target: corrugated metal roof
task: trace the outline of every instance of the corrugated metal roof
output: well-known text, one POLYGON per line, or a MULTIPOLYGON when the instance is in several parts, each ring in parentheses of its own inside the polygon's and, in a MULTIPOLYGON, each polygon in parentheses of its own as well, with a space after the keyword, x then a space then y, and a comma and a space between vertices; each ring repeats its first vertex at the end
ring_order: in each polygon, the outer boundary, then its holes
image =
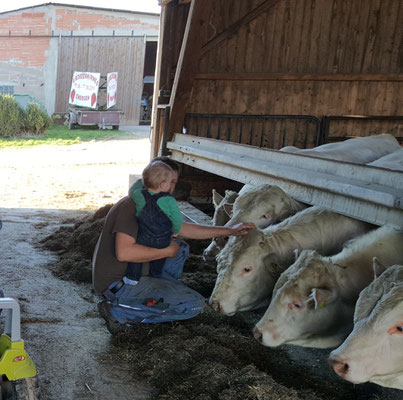
POLYGON ((49 3, 44 3, 36 5, 21 8, 7 11, 3 12, 0 12, 0 15, 23 10, 29 9, 46 6, 57 6, 75 8, 91 10, 96 10, 114 12, 119 12, 137 14, 157 16, 161 15, 158 13, 154 13, 137 11, 129 10, 125 10, 110 8, 93 7, 81 5, 77 5, 60 3, 56 3, 48 2, 49 3))

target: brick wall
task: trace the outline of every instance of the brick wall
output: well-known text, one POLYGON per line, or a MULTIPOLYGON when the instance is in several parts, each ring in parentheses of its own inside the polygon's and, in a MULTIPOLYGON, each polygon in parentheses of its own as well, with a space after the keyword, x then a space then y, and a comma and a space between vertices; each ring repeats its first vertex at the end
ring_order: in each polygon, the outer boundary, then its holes
MULTIPOLYGON (((12 85, 15 93, 30 94, 37 98, 46 108, 50 114, 54 112, 57 86, 56 84, 58 65, 61 59, 58 54, 61 40, 70 40, 57 37, 73 34, 73 36, 88 35, 102 36, 107 35, 158 35, 159 17, 151 14, 121 12, 79 7, 64 7, 51 5, 36 6, 0 14, 0 85, 12 85)), ((98 71, 104 73, 111 71, 98 71)))

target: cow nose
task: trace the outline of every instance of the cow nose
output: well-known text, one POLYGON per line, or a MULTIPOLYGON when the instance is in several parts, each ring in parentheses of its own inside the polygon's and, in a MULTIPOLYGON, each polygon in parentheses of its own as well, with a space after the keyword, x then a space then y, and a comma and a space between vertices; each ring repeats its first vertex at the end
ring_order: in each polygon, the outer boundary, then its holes
POLYGON ((350 368, 348 363, 334 357, 330 357, 328 361, 330 365, 333 369, 335 373, 342 377, 343 377, 349 373, 349 370, 350 368))
POLYGON ((215 300, 213 301, 211 301, 210 304, 214 311, 219 312, 220 310, 220 305, 219 301, 215 300))
POLYGON ((262 339, 262 333, 256 326, 253 330, 253 335, 256 340, 261 343, 262 339))

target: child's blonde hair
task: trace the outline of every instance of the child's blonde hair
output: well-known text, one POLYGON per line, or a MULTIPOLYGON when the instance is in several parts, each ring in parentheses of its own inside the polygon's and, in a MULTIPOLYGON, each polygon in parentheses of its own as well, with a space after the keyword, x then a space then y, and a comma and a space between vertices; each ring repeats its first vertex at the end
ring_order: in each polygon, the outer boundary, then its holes
POLYGON ((150 189, 158 189, 162 183, 166 182, 166 181, 172 177, 173 169, 163 162, 159 161, 155 161, 150 164, 143 170, 142 177, 143 184, 145 188, 150 189))

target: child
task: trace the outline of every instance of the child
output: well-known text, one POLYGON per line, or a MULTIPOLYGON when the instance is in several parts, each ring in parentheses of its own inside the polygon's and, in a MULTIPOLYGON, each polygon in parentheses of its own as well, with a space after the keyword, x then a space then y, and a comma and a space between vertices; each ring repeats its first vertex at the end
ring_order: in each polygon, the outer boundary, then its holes
MULTIPOLYGON (((175 200, 169 192, 174 175, 173 169, 163 162, 159 161, 154 161, 145 168, 142 175, 143 188, 138 183, 134 189, 130 191, 130 196, 136 204, 136 214, 138 225, 138 231, 136 243, 150 247, 157 248, 164 248, 170 245, 172 235, 180 232, 182 225, 182 216, 175 200)), ((129 263, 128 272, 128 278, 136 281, 140 280, 142 263, 129 263)), ((159 277, 161 274, 165 259, 160 259, 150 262, 150 276, 159 277)))

